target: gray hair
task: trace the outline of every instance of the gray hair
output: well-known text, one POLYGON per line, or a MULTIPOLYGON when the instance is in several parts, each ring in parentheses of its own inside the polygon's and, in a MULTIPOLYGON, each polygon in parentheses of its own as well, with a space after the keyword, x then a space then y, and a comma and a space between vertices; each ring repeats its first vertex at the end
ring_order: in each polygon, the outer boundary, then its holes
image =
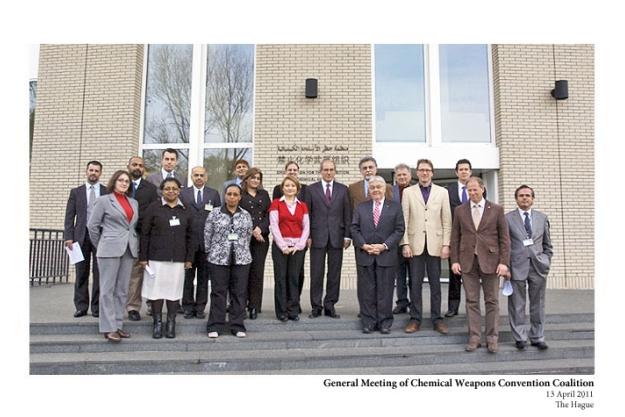
POLYGON ((484 183, 482 179, 482 178, 475 176, 471 176, 467 181, 466 185, 468 185, 470 181, 471 182, 477 182, 480 187, 483 191, 485 188, 484 183))
POLYGON ((386 182, 384 178, 378 175, 374 175, 376 176, 372 176, 368 181, 369 185, 375 182, 381 182, 382 184, 386 184, 386 182))
POLYGON ((396 171, 402 169, 408 170, 410 173, 411 169, 407 164, 403 163, 400 163, 395 166, 394 171, 396 171))

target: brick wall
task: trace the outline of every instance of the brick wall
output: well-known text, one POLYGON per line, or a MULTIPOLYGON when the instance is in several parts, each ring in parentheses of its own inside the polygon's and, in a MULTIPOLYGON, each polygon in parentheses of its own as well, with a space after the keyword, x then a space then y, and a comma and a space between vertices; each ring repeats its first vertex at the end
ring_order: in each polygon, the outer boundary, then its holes
POLYGON ((549 288, 594 288, 594 280, 594 49, 592 45, 494 45, 493 56, 497 145, 500 151, 499 196, 507 211, 515 208, 514 191, 521 184, 531 185, 536 193, 535 208, 549 215, 554 249, 553 267, 548 282, 549 288), (566 100, 557 101, 549 95, 557 79, 568 79, 570 97, 566 100))
MULTIPOLYGON (((360 158, 372 152, 371 45, 301 45, 256 45, 255 141, 254 163, 263 169, 265 186, 270 190, 281 180, 285 162, 292 158, 298 159, 301 180, 307 184, 318 180, 319 159, 326 156, 337 158, 337 181, 347 184, 359 180, 358 162, 360 158), (318 78, 318 99, 305 99, 305 78, 318 78)), ((353 248, 344 252, 341 288, 356 288, 356 276, 353 248)), ((273 285, 273 268, 269 254, 266 269, 266 285, 273 285)), ((305 287, 309 282, 309 268, 307 255, 305 287)))
POLYGON ((62 228, 66 202, 70 189, 83 183, 86 164, 91 159, 100 160, 104 166, 101 182, 106 183, 115 170, 125 168, 129 157, 136 154, 138 149, 143 51, 143 45, 41 45, 38 81, 38 91, 30 176, 30 227, 62 228))

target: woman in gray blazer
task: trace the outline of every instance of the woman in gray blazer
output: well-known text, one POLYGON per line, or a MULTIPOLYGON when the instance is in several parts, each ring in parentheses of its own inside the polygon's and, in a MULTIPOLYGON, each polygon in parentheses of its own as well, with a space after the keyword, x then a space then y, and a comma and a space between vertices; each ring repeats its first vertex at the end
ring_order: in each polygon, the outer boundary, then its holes
POLYGON ((130 337, 129 333, 123 330, 123 320, 131 271, 135 260, 138 256, 139 241, 135 227, 138 219, 139 208, 136 200, 125 195, 130 183, 130 177, 127 171, 119 170, 113 174, 108 184, 109 193, 97 199, 95 203, 87 225, 91 241, 97 249, 97 255, 100 274, 100 306, 99 329, 107 340, 115 343, 120 342, 122 338, 130 337))

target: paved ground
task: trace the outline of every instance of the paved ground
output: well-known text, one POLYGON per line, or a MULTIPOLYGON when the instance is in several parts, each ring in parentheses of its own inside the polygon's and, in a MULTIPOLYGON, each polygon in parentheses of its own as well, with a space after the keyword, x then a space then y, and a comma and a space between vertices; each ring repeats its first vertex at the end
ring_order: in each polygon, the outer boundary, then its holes
MULTIPOLYGON (((72 302, 73 296, 73 283, 47 286, 35 286, 30 288, 30 322, 40 323, 45 322, 59 322, 71 320, 97 321, 89 315, 78 319, 73 318, 74 307, 72 302)), ((563 290, 549 289, 546 295, 546 314, 594 313, 594 290, 563 290)), ((345 318, 357 319, 358 307, 355 290, 341 290, 340 300, 336 307, 337 312, 345 318)), ((262 316, 273 317, 273 289, 266 289, 264 295, 262 316)), ((424 288, 424 316, 429 318, 429 291, 426 284, 424 288)), ((308 315, 310 308, 308 291, 304 290, 302 297, 304 314, 308 315)), ((500 315, 507 315, 507 297, 500 295, 500 315)), ((443 284, 443 302, 442 309, 444 314, 446 307, 447 287, 443 284)), ((460 307, 460 314, 464 316, 464 302, 460 307)))

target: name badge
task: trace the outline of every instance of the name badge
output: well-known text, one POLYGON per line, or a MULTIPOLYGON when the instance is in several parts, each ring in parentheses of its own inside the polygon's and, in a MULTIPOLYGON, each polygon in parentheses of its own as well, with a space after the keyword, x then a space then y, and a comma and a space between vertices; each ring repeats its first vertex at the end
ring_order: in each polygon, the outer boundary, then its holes
POLYGON ((238 234, 236 233, 229 233, 227 237, 228 240, 230 241, 234 241, 238 240, 238 234))
POLYGON ((525 247, 530 246, 534 244, 533 239, 529 238, 523 240, 523 244, 525 247))
POLYGON ((211 212, 212 211, 214 207, 213 207, 212 203, 208 203, 207 205, 206 203, 204 209, 209 212, 211 212))
POLYGON ((169 220, 169 223, 171 227, 178 226, 180 225, 180 220, 174 216, 173 218, 169 220))

